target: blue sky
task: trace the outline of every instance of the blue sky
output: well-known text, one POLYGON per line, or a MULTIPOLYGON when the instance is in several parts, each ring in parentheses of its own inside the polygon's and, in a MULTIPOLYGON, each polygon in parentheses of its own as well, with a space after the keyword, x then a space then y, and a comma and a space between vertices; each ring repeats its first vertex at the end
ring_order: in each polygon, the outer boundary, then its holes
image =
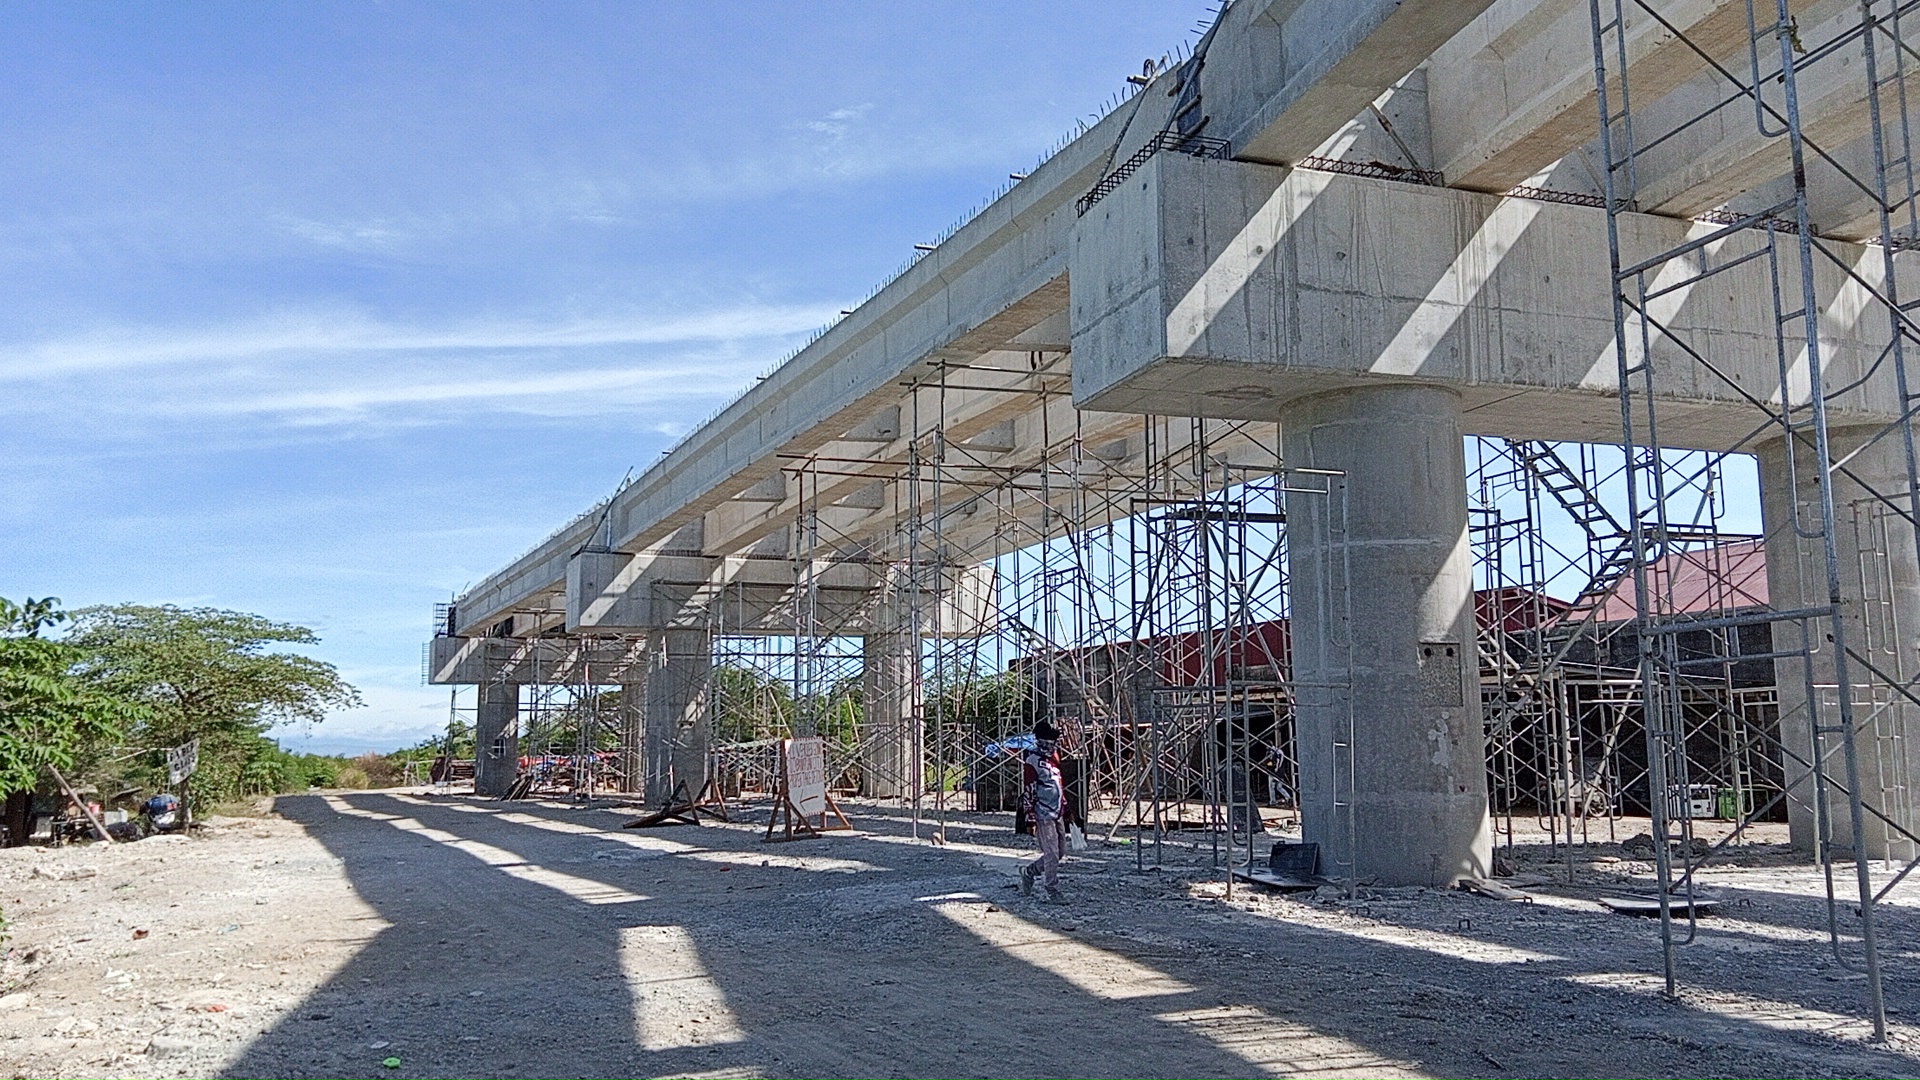
POLYGON ((1145 0, 1020 3, 388 3, 14 4, 0 28, 0 574, 0 595, 220 606, 309 625, 324 638, 316 650, 364 691, 367 709, 333 716, 295 744, 330 749, 384 748, 417 740, 445 724, 446 690, 419 686, 419 652, 433 604, 501 565, 609 490, 907 258, 1101 106, 1145 60, 1191 41, 1207 3, 1145 0))

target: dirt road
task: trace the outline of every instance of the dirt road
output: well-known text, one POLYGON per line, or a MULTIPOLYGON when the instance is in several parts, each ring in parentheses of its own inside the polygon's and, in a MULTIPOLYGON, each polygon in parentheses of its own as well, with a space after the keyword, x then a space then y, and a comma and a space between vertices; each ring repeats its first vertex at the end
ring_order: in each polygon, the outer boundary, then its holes
POLYGON ((1864 1042, 1859 983, 1822 953, 1812 871, 1766 865, 1717 871, 1713 883, 1733 904, 1683 955, 1688 990, 1677 1003, 1660 996, 1658 948, 1650 924, 1601 912, 1581 889, 1541 887, 1533 905, 1421 890, 1379 892, 1363 903, 1221 893, 1202 850, 1173 849, 1175 865, 1139 873, 1129 847, 1098 848, 1069 864, 1071 905, 1049 906, 1009 888, 1022 849, 998 819, 951 827, 945 847, 912 840, 900 809, 850 807, 860 832, 788 844, 763 844, 753 824, 622 831, 630 812, 402 793, 284 797, 277 817, 226 822, 203 838, 0 854, 0 897, 12 922, 0 998, 0 1064, 19 1076, 607 1076, 1920 1075, 1920 1032, 1904 1022, 1920 1004, 1920 910, 1886 909, 1895 1040, 1885 1049, 1864 1042))

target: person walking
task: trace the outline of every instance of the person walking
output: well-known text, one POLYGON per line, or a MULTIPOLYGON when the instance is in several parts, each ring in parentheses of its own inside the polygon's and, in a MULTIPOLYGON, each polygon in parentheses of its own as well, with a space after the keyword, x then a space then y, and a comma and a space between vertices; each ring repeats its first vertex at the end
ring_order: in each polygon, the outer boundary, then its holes
POLYGON ((1021 868, 1020 883, 1023 895, 1032 895, 1037 875, 1043 882, 1049 901, 1056 903, 1067 902, 1059 887, 1059 867, 1067 845, 1066 799, 1058 751, 1059 732, 1049 721, 1042 719, 1033 727, 1033 746, 1022 751, 1024 807, 1039 845, 1040 857, 1021 868))

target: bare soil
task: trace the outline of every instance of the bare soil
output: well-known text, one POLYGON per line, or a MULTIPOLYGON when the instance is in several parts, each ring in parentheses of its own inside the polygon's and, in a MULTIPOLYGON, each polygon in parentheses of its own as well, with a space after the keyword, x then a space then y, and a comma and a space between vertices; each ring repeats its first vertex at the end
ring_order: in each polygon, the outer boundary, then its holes
POLYGON ((1703 877, 1727 905, 1680 952, 1680 995, 1665 997, 1656 923, 1604 912, 1594 898, 1644 882, 1650 866, 1597 843, 1567 868, 1536 836, 1521 836, 1516 878, 1534 902, 1499 901, 1459 891, 1369 890, 1357 899, 1225 887, 1203 832, 1163 846, 1161 868, 1127 845, 1099 843, 1068 863, 1067 906, 1021 896, 1012 883, 1031 846, 1002 815, 950 815, 943 845, 916 838, 901 807, 850 804, 857 831, 790 843, 763 843, 764 808, 733 824, 622 831, 631 809, 485 801, 418 790, 283 797, 272 817, 221 820, 194 838, 0 852, 0 906, 12 921, 0 975, 0 1073, 22 1076, 1920 1076, 1920 893, 1903 884, 1882 911, 1893 1033, 1885 1046, 1870 1043, 1861 982, 1827 948, 1822 879, 1779 846, 1748 847, 1703 877))

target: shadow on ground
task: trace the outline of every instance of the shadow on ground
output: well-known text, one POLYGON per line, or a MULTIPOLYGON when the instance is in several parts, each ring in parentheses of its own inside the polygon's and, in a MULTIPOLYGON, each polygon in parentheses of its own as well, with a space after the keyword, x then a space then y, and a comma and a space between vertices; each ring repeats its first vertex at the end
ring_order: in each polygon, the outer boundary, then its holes
MULTIPOLYGON (((1330 927, 1193 900, 1123 856, 1073 882, 1080 902, 1064 909, 1034 904, 1005 889, 1010 859, 971 845, 938 848, 909 840, 899 816, 865 807, 863 834, 771 845, 744 827, 621 832, 613 815, 552 805, 358 794, 283 798, 278 807, 343 861, 352 886, 389 924, 330 981, 231 1064, 230 1076, 1235 1076, 1258 1075, 1915 1075, 1920 1058, 1661 999, 1619 971, 1658 971, 1653 937, 1631 969, 1596 944, 1623 933, 1607 918, 1463 899, 1479 916, 1440 932, 1383 904, 1330 927)), ((1745 966, 1703 971, 1702 987, 1776 1002, 1784 1015, 1857 1011, 1857 986, 1776 976, 1758 985, 1745 966)))

